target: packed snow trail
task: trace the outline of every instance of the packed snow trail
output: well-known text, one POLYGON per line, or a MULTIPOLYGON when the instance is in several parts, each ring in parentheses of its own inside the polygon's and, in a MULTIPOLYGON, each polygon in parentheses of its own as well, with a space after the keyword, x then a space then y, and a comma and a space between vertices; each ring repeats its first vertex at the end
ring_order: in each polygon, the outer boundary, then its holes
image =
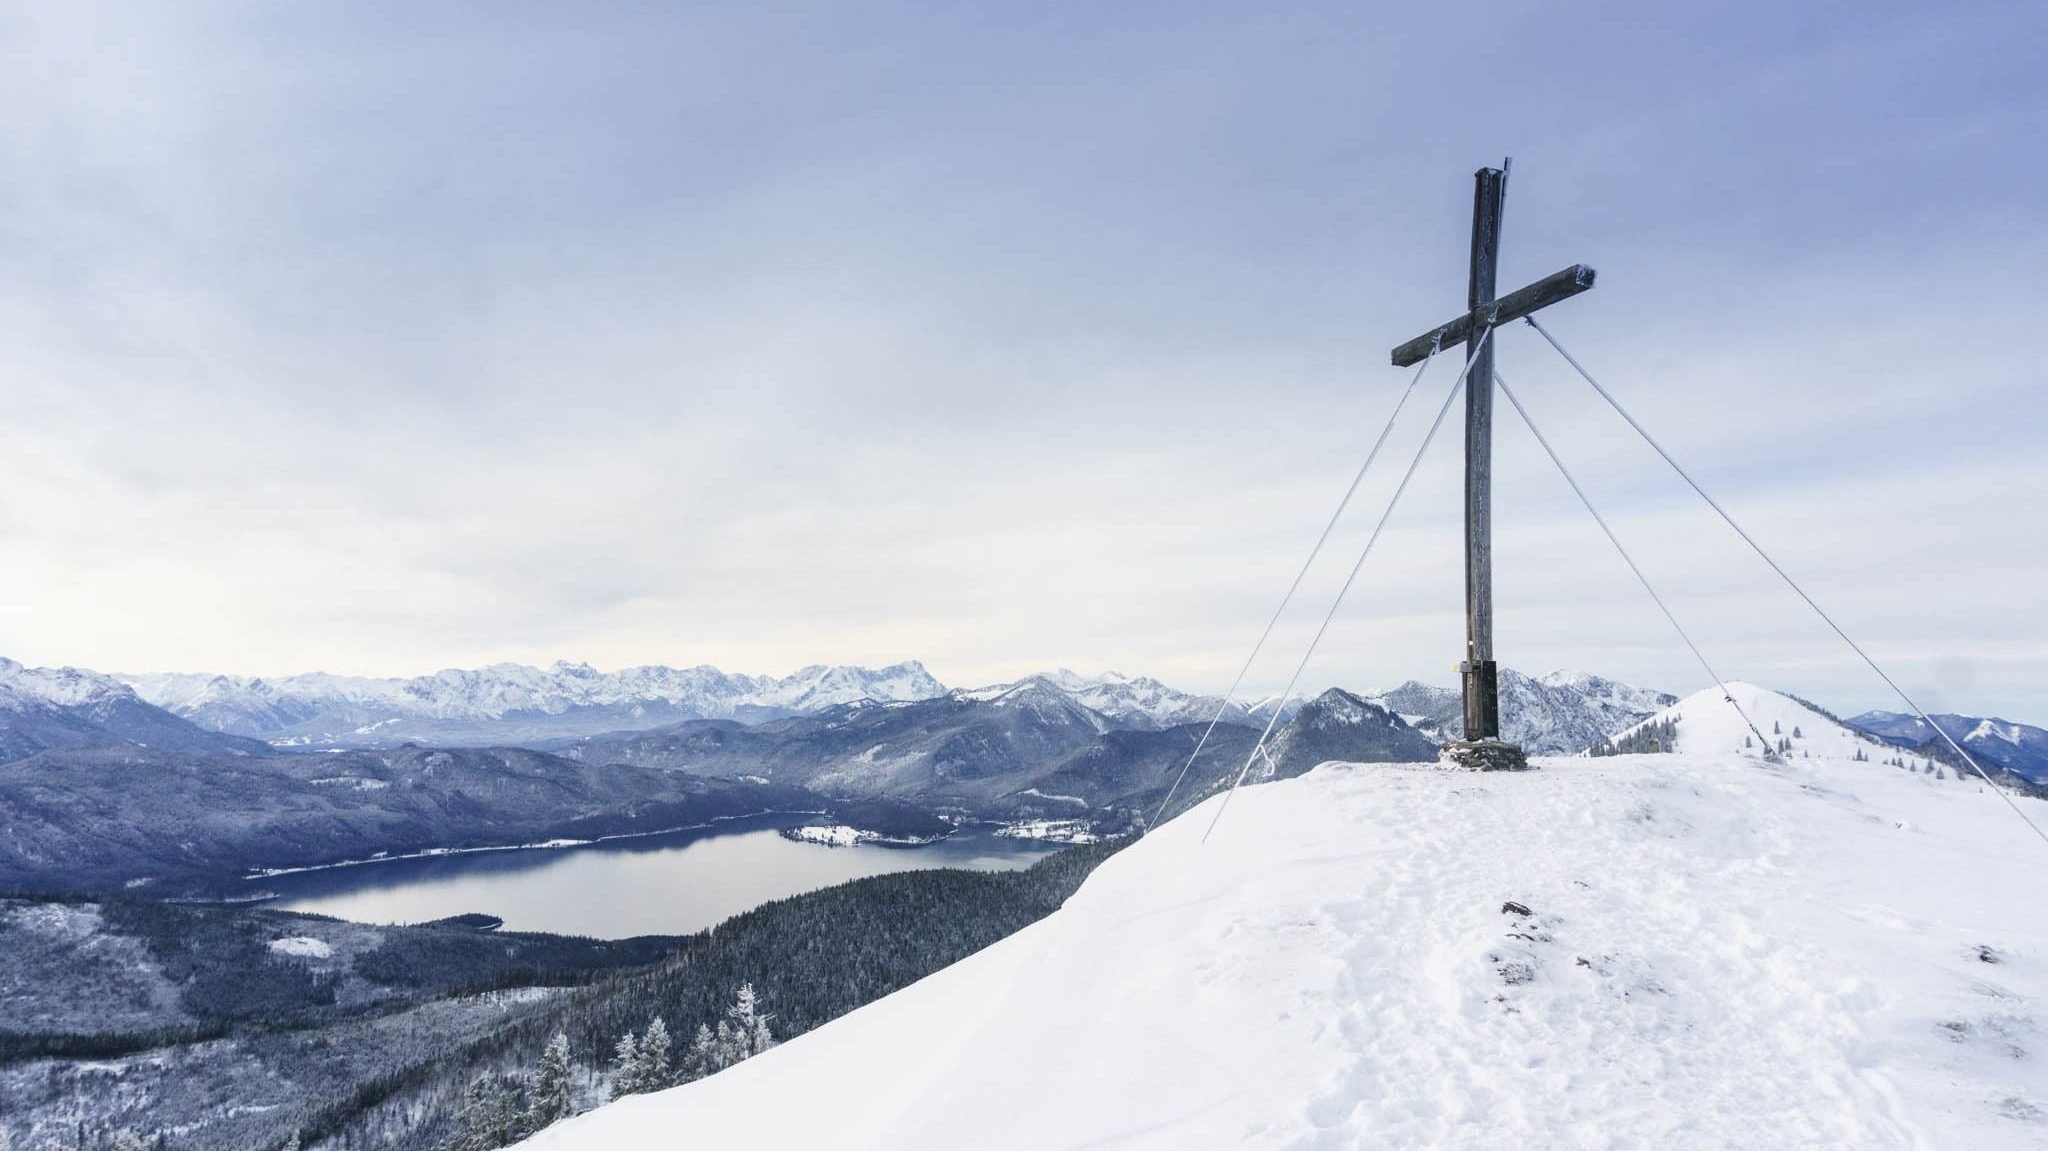
POLYGON ((2035 840, 1981 785, 1886 765, 1889 753, 1780 696, 1731 683, 1756 723, 1802 733, 1778 765, 1739 751, 1742 726, 1713 691, 1678 704, 1681 754, 1542 760, 1536 773, 1480 775, 1385 765, 1327 765, 1303 778, 1247 789, 1207 847, 1195 847, 1209 813, 1198 807, 1107 862, 1057 914, 897 994, 706 1081, 604 1107, 532 1139, 544 1151, 721 1146, 888 1148, 1774 1148, 2035 1148, 2047 1145, 2048 878, 2035 840))

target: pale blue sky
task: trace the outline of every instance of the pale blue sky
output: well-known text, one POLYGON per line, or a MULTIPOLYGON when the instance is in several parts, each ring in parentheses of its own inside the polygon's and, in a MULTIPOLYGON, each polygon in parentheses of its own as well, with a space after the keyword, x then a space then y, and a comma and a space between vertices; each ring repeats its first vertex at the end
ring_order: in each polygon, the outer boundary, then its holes
MULTIPOLYGON (((1555 310, 1553 326, 1928 703, 2048 722, 2041 365, 2036 274, 2048 249, 2041 4, 1094 5, 88 5, 0 4, 0 652, 28 661, 138 670, 414 672, 499 659, 720 664, 739 671, 922 657, 948 682, 977 683, 1049 664, 1144 673, 1220 690, 1401 387, 1385 349, 1451 314, 1461 299, 1472 168, 1514 154, 1502 274, 1515 284, 1579 260, 1600 268, 1600 288, 1555 310)), ((1859 710, 1884 694, 1600 413, 1527 332, 1506 333, 1501 361, 1724 671, 1859 710)), ((1501 659, 1531 671, 1572 665, 1685 691, 1701 677, 1518 428, 1501 431, 1501 659)), ((1368 686, 1448 675, 1459 653, 1456 460, 1448 440, 1429 462, 1310 680, 1368 686)), ((1355 548, 1398 470, 1390 458, 1337 549, 1355 548)), ((1254 680, 1277 688, 1314 606, 1254 680)))

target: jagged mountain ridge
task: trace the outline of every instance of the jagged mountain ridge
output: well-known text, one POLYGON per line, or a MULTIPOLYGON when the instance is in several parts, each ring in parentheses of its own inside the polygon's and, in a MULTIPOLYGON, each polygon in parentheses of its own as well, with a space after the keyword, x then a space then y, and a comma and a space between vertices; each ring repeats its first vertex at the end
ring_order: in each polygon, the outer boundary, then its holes
POLYGON ((348 677, 316 673, 273 678, 178 673, 122 676, 144 698, 205 728, 263 739, 279 746, 395 746, 409 741, 444 745, 521 743, 707 718, 769 719, 861 700, 926 699, 946 690, 919 662, 909 661, 878 669, 814 665, 781 678, 727 673, 706 665, 682 669, 653 665, 601 672, 587 664, 559 661, 547 669, 505 662, 474 670, 451 669, 413 678, 348 677))
MULTIPOLYGON (((955 692, 966 699, 993 699, 1023 684, 1038 681, 1124 727, 1155 730, 1190 723, 1228 722, 1249 723, 1254 719, 1255 706, 1179 690, 1148 676, 1129 677, 1115 672, 1086 677, 1064 668, 1004 684, 955 692)), ((1271 712, 1255 712, 1261 719, 1271 712)))
MULTIPOLYGON (((1571 754, 1582 751, 1678 701, 1676 696, 1586 673, 1559 670, 1537 679, 1505 666, 1498 671, 1502 736, 1534 755, 1571 754)), ((1437 687, 1412 680, 1391 691, 1366 697, 1407 719, 1410 724, 1440 743, 1463 734, 1462 699, 1459 689, 1437 687)))

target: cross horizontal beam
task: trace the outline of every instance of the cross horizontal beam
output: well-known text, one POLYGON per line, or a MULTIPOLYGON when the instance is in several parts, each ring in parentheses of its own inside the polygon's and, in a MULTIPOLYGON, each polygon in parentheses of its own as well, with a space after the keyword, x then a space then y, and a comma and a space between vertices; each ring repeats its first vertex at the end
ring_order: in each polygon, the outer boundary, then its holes
POLYGON ((1505 324, 1589 289, 1594 285, 1596 272, 1592 267, 1580 264, 1569 267, 1513 292, 1396 347, 1392 350, 1392 364, 1398 367, 1410 366, 1424 359, 1435 349, 1463 343, 1472 336, 1476 316, 1489 327, 1505 324))

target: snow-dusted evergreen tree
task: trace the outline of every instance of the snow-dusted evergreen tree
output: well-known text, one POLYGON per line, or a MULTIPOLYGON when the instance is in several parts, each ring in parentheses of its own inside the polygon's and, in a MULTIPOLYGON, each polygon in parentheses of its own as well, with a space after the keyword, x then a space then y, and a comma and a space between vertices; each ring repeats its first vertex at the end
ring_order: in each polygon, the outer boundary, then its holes
POLYGON ((617 1043, 614 1050, 615 1074, 610 1087, 611 1096, 615 1099, 645 1090, 640 1081, 641 1061, 638 1037, 629 1030, 617 1043))
POLYGON ((528 1133, 536 1132, 570 1115, 573 1108, 572 1070, 568 1040, 565 1033, 557 1032, 547 1045, 529 1088, 524 1127, 528 1133))
POLYGON ((474 1079, 466 1090, 462 1107, 455 1120, 455 1129, 443 1146, 444 1151, 493 1151, 512 1142, 519 1135, 517 1110, 510 1094, 496 1075, 487 1073, 474 1079))
POLYGON ((734 1062, 762 1053, 776 1045, 768 1022, 774 1017, 761 1012, 754 988, 750 982, 742 984, 734 1003, 726 1013, 732 1025, 734 1062))
POLYGON ((658 1091, 670 1084, 671 1039, 664 1020, 657 1015, 651 1021, 639 1045, 637 1091, 658 1091))
POLYGON ((745 1057, 742 1040, 728 1020, 720 1020, 716 1028, 710 1072, 714 1073, 735 1064, 745 1057))
MULTIPOLYGON (((301 1151, 301 1133, 295 1130, 284 1145, 281 1151, 301 1151)), ((0 1151, 5 1151, 4 1146, 0 1146, 0 1151)))
POLYGON ((701 1024, 685 1053, 680 1070, 680 1078, 686 1082, 702 1078, 717 1071, 718 1042, 709 1025, 701 1024))
POLYGON ((141 1135, 131 1128, 123 1128, 112 1135, 107 1144, 108 1151, 148 1151, 148 1145, 141 1135))

